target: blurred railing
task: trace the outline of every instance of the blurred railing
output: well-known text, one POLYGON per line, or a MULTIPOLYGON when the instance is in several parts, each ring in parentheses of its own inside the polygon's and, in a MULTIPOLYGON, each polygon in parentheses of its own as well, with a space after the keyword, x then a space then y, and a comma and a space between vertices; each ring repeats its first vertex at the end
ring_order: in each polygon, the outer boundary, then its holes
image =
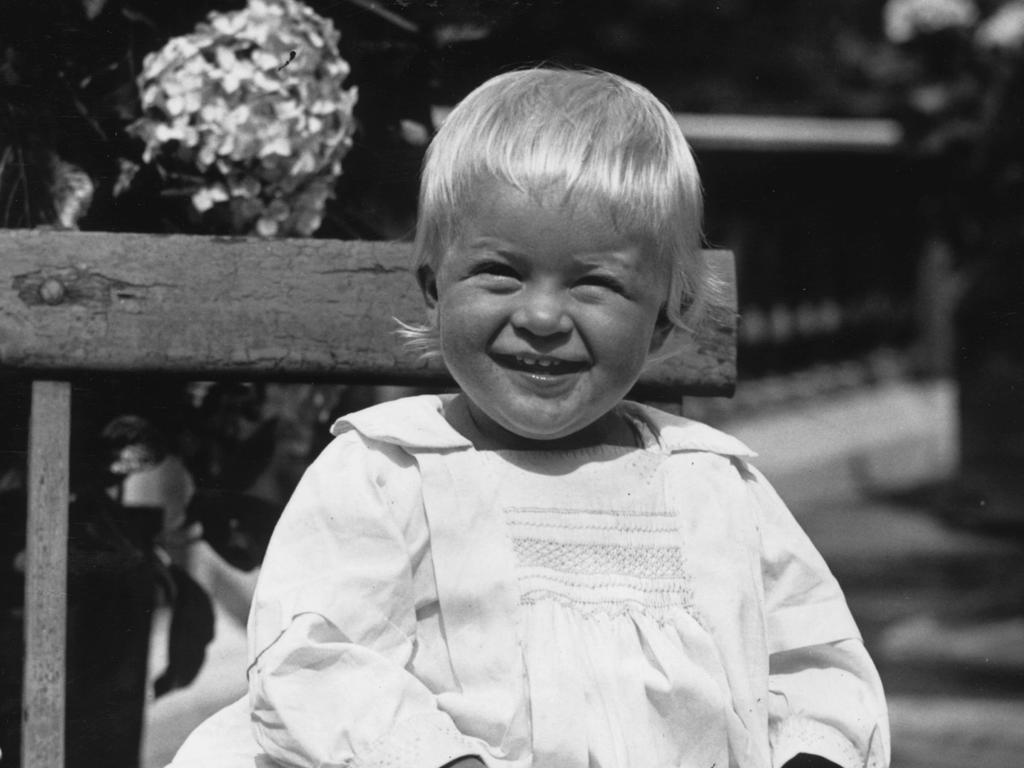
POLYGON ((712 115, 681 113, 676 115, 677 121, 693 147, 696 151, 733 150, 745 152, 765 152, 890 153, 898 147, 902 139, 902 127, 895 121, 886 119, 830 118, 787 116, 765 116, 718 114, 712 115))
POLYGON ((933 346, 936 330, 928 312, 921 265, 924 213, 918 202, 924 179, 920 161, 903 152, 899 124, 887 120, 681 115, 677 116, 697 155, 707 199, 706 225, 709 242, 736 252, 740 310, 739 363, 741 380, 831 366, 849 376, 851 364, 868 368, 877 360, 899 360, 911 367, 921 368, 921 348, 933 346))

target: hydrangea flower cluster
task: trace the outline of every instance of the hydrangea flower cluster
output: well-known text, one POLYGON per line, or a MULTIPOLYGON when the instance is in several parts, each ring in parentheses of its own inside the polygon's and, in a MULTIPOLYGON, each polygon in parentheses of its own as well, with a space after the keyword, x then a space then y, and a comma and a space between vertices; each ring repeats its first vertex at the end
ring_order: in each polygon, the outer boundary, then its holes
POLYGON ((146 56, 139 81, 144 116, 128 129, 145 141, 144 162, 153 163, 172 184, 191 193, 191 205, 201 214, 227 206, 235 232, 265 236, 311 236, 320 226, 325 205, 342 170, 342 159, 351 146, 357 89, 342 87, 350 68, 337 49, 339 34, 331 22, 297 0, 249 0, 246 9, 228 13, 213 13, 190 34, 173 38, 161 49, 146 56))

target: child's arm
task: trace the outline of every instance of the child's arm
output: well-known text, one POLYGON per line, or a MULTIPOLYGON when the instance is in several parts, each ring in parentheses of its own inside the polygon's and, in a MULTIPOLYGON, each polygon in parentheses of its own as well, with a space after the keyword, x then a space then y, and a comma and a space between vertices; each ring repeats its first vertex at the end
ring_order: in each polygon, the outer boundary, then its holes
POLYGON ((254 732, 263 751, 285 766, 326 765, 435 767, 479 751, 473 740, 463 736, 427 686, 411 672, 416 648, 417 568, 426 549, 427 533, 419 504, 418 475, 411 459, 396 447, 365 443, 353 432, 335 440, 307 471, 281 518, 265 558, 250 618, 250 699, 254 732))
POLYGON ((769 723, 774 765, 781 766, 792 760, 805 761, 818 756, 845 768, 884 768, 889 763, 889 731, 887 711, 879 675, 865 648, 840 588, 822 558, 779 497, 759 473, 748 466, 750 485, 758 508, 769 649, 769 723))
POLYGON ((821 756, 844 768, 851 766, 883 767, 888 764, 888 724, 883 692, 876 670, 860 640, 849 639, 775 653, 770 656, 769 683, 769 724, 773 750, 778 764, 800 753, 821 756))

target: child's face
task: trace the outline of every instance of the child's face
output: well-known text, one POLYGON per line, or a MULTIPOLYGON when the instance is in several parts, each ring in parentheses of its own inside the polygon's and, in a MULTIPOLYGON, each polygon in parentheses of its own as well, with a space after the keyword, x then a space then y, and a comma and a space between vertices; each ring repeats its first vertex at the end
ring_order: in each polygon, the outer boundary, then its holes
POLYGON ((602 440, 608 428, 606 416, 637 381, 649 354, 665 337, 658 320, 668 292, 669 269, 636 241, 615 232, 604 213, 595 207, 566 205, 556 193, 537 199, 499 181, 479 183, 474 205, 459 222, 461 236, 443 260, 436 275, 427 270, 422 278, 428 303, 437 316, 443 359, 468 400, 476 423, 487 436, 515 446, 527 441, 545 441, 544 448, 602 440))

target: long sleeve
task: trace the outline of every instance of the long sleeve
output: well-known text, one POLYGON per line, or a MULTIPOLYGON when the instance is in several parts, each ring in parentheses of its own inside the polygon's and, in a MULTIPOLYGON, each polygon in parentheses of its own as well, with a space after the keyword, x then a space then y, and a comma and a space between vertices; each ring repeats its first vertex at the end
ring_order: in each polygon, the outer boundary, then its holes
POLYGON ((263 751, 286 766, 438 766, 475 751, 470 740, 463 737, 425 684, 409 671, 416 652, 417 570, 426 548, 427 532, 418 498, 415 467, 407 455, 394 446, 369 445, 353 432, 335 440, 308 470, 280 519, 264 561, 250 619, 249 689, 255 735, 263 751))
POLYGON ((800 752, 819 755, 845 768, 883 768, 889 764, 889 732, 887 711, 880 678, 860 639, 849 639, 833 643, 811 646, 773 654, 770 658, 769 693, 769 731, 774 766, 780 766, 800 752))
POLYGON ((777 494, 757 471, 751 469, 751 483, 758 507, 769 658, 769 730, 773 765, 780 766, 800 752, 819 755, 845 768, 883 768, 889 764, 889 725, 884 695, 877 671, 865 648, 840 588, 821 556, 777 494))

